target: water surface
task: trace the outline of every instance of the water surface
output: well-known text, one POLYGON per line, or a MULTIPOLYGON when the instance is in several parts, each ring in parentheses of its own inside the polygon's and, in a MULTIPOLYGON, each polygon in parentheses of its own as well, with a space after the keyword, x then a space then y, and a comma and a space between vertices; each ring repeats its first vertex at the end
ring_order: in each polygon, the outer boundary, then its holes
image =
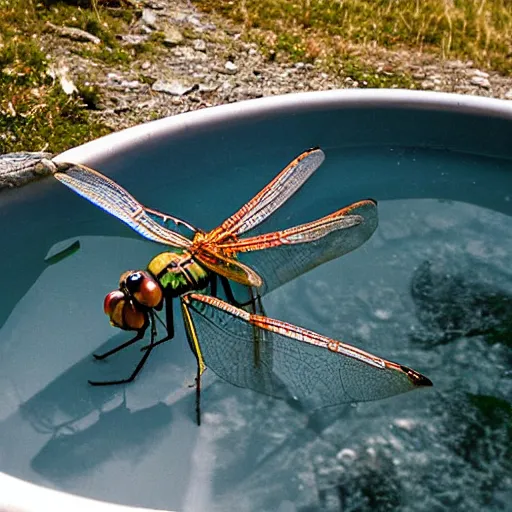
MULTIPOLYGON (((202 427, 195 426, 193 382, 196 362, 188 348, 177 309, 176 338, 155 350, 136 382, 125 387, 91 388, 86 379, 106 379, 127 376, 140 356, 136 346, 104 362, 94 362, 91 355, 123 342, 127 335, 111 327, 102 311, 103 296, 115 287, 121 271, 144 267, 159 247, 145 241, 118 236, 84 236, 81 224, 75 227, 81 246, 79 252, 41 272, 14 305, 5 293, 0 300, 6 319, 0 331, 0 464, 3 471, 40 484, 99 499, 126 504, 175 510, 303 511, 324 510, 505 510, 512 499, 512 405, 512 277, 511 162, 445 152, 386 148, 336 151, 326 148, 327 161, 306 186, 264 227, 270 230, 315 218, 365 196, 379 199, 380 226, 370 241, 357 251, 308 273, 265 297, 267 314, 317 331, 419 370, 433 380, 435 387, 373 403, 339 406, 314 412, 225 384, 208 371, 204 382, 202 427), (401 197, 400 188, 407 181, 409 197, 401 197)), ((229 184, 216 194, 174 195, 170 210, 206 229, 219 223, 264 184, 264 177, 243 168, 243 185, 229 184)), ((161 207, 165 199, 165 184, 155 192, 155 206, 161 207)), ((206 177, 201 184, 207 190, 216 190, 206 177)), ((137 196, 135 183, 129 189, 137 196)))

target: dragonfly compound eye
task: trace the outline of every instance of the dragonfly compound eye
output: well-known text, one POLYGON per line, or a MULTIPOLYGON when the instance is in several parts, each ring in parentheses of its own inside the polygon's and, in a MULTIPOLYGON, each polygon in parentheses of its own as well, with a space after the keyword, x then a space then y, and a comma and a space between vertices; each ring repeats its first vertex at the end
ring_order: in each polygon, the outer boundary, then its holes
POLYGON ((147 313, 142 311, 138 310, 136 306, 130 302, 125 301, 124 303, 122 316, 123 324, 123 329, 128 330, 139 330, 143 328, 148 322, 148 318, 147 313))
POLYGON ((120 305, 122 309, 122 304, 125 300, 125 294, 119 290, 116 290, 111 292, 105 297, 104 302, 104 310, 105 314, 112 318, 115 314, 116 310, 120 305))
POLYGON ((145 326, 148 320, 147 313, 139 310, 134 304, 127 299, 124 293, 119 290, 115 290, 106 296, 104 302, 104 311, 109 317, 111 324, 116 327, 126 330, 140 330, 145 326))
POLYGON ((163 294, 160 286, 150 274, 146 272, 139 271, 137 272, 133 272, 125 278, 125 286, 130 295, 140 304, 149 308, 157 307, 163 301, 163 294))

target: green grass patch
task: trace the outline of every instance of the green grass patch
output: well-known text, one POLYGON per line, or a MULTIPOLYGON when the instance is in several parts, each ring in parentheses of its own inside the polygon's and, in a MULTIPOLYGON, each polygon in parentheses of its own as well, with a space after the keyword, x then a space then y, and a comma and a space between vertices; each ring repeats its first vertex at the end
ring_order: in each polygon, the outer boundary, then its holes
POLYGON ((368 45, 376 43, 379 47, 394 48, 405 47, 431 51, 447 58, 473 59, 480 66, 492 68, 507 74, 512 74, 512 0, 243 0, 238 2, 221 0, 192 0, 204 11, 215 11, 243 25, 249 38, 253 38, 255 34, 264 34, 268 43, 270 33, 275 35, 272 43, 278 51, 288 52, 292 57, 302 55, 316 58, 315 53, 332 53, 340 38, 345 43, 368 45), (311 40, 316 41, 316 49, 308 50, 311 40))
POLYGON ((34 151, 45 150, 56 153, 109 133, 111 129, 91 119, 88 110, 96 109, 100 102, 100 91, 92 86, 77 84, 78 92, 69 96, 64 93, 58 80, 50 75, 45 49, 41 45, 42 38, 48 29, 47 22, 59 26, 74 27, 87 31, 100 39, 100 44, 80 43, 75 45, 66 42, 75 52, 105 63, 128 63, 136 53, 120 46, 115 34, 126 32, 129 24, 136 14, 131 10, 121 8, 119 3, 116 9, 106 8, 107 2, 96 0, 68 1, 0 0, 0 103, 0 153, 15 151, 34 151))
POLYGON ((56 153, 108 133, 110 129, 89 119, 83 99, 92 101, 91 91, 88 98, 82 98, 79 93, 69 96, 64 93, 58 81, 54 80, 47 72, 47 63, 45 54, 39 47, 36 39, 24 41, 15 38, 0 48, 0 153, 16 151, 36 151, 45 150, 56 153))

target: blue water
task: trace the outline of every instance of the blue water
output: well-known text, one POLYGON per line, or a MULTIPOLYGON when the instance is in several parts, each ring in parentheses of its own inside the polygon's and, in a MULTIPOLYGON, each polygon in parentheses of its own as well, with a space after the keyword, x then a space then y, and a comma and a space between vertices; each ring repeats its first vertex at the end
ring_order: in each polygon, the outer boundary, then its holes
MULTIPOLYGON (((85 224, 75 226, 81 247, 77 253, 34 276, 33 284, 24 288, 5 277, 20 301, 11 304, 9 293, 1 299, 5 321, 0 329, 0 470, 54 488, 113 502, 171 510, 306 511, 327 510, 505 510, 512 501, 512 269, 512 162, 445 152, 382 148, 373 150, 326 150, 327 161, 307 185, 269 223, 268 230, 310 220, 363 197, 379 199, 380 226, 368 243, 355 252, 312 271, 265 297, 266 314, 321 332, 422 372, 432 380, 435 387, 373 403, 341 406, 312 413, 277 400, 232 387, 206 371, 203 396, 203 426, 195 426, 193 382, 196 362, 188 348, 179 315, 175 339, 154 352, 136 382, 125 387, 91 388, 86 380, 126 377, 140 356, 136 346, 104 362, 94 362, 91 355, 126 340, 126 335, 111 327, 101 309, 104 295, 115 288, 121 271, 144 267, 159 247, 136 238, 96 236, 85 224)), ((240 169, 242 181, 226 181, 226 190, 215 189, 213 177, 201 179, 201 189, 183 188, 170 210, 203 228, 213 228, 258 190, 279 170, 266 169, 263 176, 240 169)), ((163 209, 165 182, 150 205, 163 209)), ((136 196, 136 184, 124 183, 136 196)))

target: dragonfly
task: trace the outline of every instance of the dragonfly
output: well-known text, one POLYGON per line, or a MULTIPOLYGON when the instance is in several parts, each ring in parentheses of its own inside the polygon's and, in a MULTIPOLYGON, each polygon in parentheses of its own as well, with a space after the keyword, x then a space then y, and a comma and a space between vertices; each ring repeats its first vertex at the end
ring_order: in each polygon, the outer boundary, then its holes
POLYGON ((201 376, 208 367, 226 382, 278 398, 291 397, 324 405, 379 399, 431 384, 428 378, 409 368, 380 358, 344 343, 266 316, 261 300, 263 295, 321 264, 355 250, 371 237, 378 225, 377 202, 371 199, 358 201, 314 221, 277 231, 257 234, 257 228, 298 191, 324 161, 326 154, 319 148, 311 148, 293 159, 273 180, 218 227, 206 232, 177 217, 144 206, 116 182, 97 171, 80 164, 58 163, 54 177, 72 190, 128 225, 144 238, 166 246, 166 250, 155 256, 144 270, 130 270, 121 275, 118 288, 105 297, 104 310, 113 326, 136 333, 130 340, 102 354, 94 354, 95 359, 105 359, 143 339, 149 327, 151 334, 149 344, 142 347, 143 355, 131 375, 124 379, 88 382, 93 386, 123 384, 135 380, 155 346, 174 338, 173 299, 179 299, 188 342, 197 362, 196 387, 196 421, 200 424, 200 402, 201 376), (156 321, 161 322, 166 331, 163 339, 157 340, 156 321), (246 292, 242 300, 235 297, 234 284, 246 292), (250 264, 243 261, 247 254, 251 256, 250 264), (158 313, 166 315, 162 321, 158 313))

